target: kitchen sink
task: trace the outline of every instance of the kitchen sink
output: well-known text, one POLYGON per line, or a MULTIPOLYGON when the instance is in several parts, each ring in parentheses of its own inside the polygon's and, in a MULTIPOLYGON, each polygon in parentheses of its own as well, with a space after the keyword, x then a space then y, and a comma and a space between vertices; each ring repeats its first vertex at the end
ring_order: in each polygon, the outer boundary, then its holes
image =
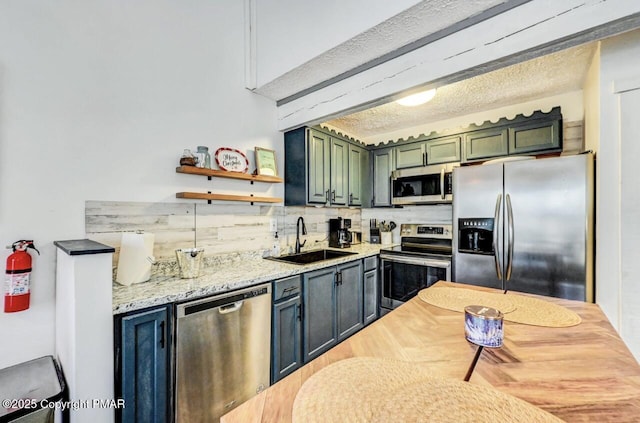
POLYGON ((356 254, 358 253, 345 251, 322 249, 324 250, 317 250, 302 252, 301 253, 285 255, 277 257, 266 257, 267 259, 295 264, 308 264, 356 254))

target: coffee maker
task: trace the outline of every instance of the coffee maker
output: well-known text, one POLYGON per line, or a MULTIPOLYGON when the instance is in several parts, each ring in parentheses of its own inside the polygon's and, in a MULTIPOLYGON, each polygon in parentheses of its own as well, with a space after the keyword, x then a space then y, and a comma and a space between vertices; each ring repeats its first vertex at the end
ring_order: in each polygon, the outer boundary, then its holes
POLYGON ((350 247, 351 243, 350 234, 351 223, 351 219, 335 218, 337 219, 329 219, 329 247, 340 248, 345 248, 350 247))

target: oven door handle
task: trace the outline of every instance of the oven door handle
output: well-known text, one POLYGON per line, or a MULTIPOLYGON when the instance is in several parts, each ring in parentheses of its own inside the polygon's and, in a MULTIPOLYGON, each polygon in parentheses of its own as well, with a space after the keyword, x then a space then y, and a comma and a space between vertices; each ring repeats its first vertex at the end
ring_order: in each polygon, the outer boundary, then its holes
POLYGON ((440 268, 451 268, 451 260, 446 260, 428 259, 416 257, 402 256, 380 254, 380 259, 392 262, 417 265, 422 266, 426 266, 440 268))
POLYGON ((494 257, 496 274, 498 279, 502 281, 502 275, 500 259, 499 237, 500 227, 500 220, 502 200, 502 194, 498 194, 495 208, 494 219, 493 237, 494 251, 494 257))
POLYGON ((444 200, 446 196, 445 193, 445 170, 444 166, 441 170, 440 181, 441 199, 444 200))

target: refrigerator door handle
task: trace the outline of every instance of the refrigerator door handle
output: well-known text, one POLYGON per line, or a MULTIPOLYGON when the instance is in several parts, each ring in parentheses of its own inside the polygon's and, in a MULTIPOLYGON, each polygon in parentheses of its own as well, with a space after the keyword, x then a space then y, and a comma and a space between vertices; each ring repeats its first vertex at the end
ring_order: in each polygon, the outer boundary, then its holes
POLYGON ((440 181, 441 199, 444 200, 446 196, 445 193, 445 188, 444 184, 445 180, 445 169, 444 166, 441 170, 440 181))
POLYGON ((500 260, 499 237, 498 237, 500 225, 500 219, 502 198, 502 194, 498 194, 496 202, 494 217, 494 226, 493 235, 494 253, 494 257, 496 273, 498 279, 502 281, 502 276, 500 260))
POLYGON ((510 195, 506 193, 506 198, 508 226, 508 242, 507 261, 507 265, 505 279, 506 281, 510 280, 512 272, 513 259, 514 237, 514 225, 512 208, 511 204, 510 195))

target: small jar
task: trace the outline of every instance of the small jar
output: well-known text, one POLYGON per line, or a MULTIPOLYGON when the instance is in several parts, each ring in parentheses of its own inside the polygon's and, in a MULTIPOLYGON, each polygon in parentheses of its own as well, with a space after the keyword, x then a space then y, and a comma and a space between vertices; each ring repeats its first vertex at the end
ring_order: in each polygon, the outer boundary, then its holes
POLYGON ((180 159, 180 165, 183 166, 195 166, 197 163, 197 159, 192 153, 190 149, 184 149, 183 153, 180 159))
POLYGON ((198 161, 197 165, 198 167, 210 169, 211 167, 211 157, 209 152, 208 151, 208 147, 204 146, 197 146, 197 150, 196 155, 198 157, 198 161))

